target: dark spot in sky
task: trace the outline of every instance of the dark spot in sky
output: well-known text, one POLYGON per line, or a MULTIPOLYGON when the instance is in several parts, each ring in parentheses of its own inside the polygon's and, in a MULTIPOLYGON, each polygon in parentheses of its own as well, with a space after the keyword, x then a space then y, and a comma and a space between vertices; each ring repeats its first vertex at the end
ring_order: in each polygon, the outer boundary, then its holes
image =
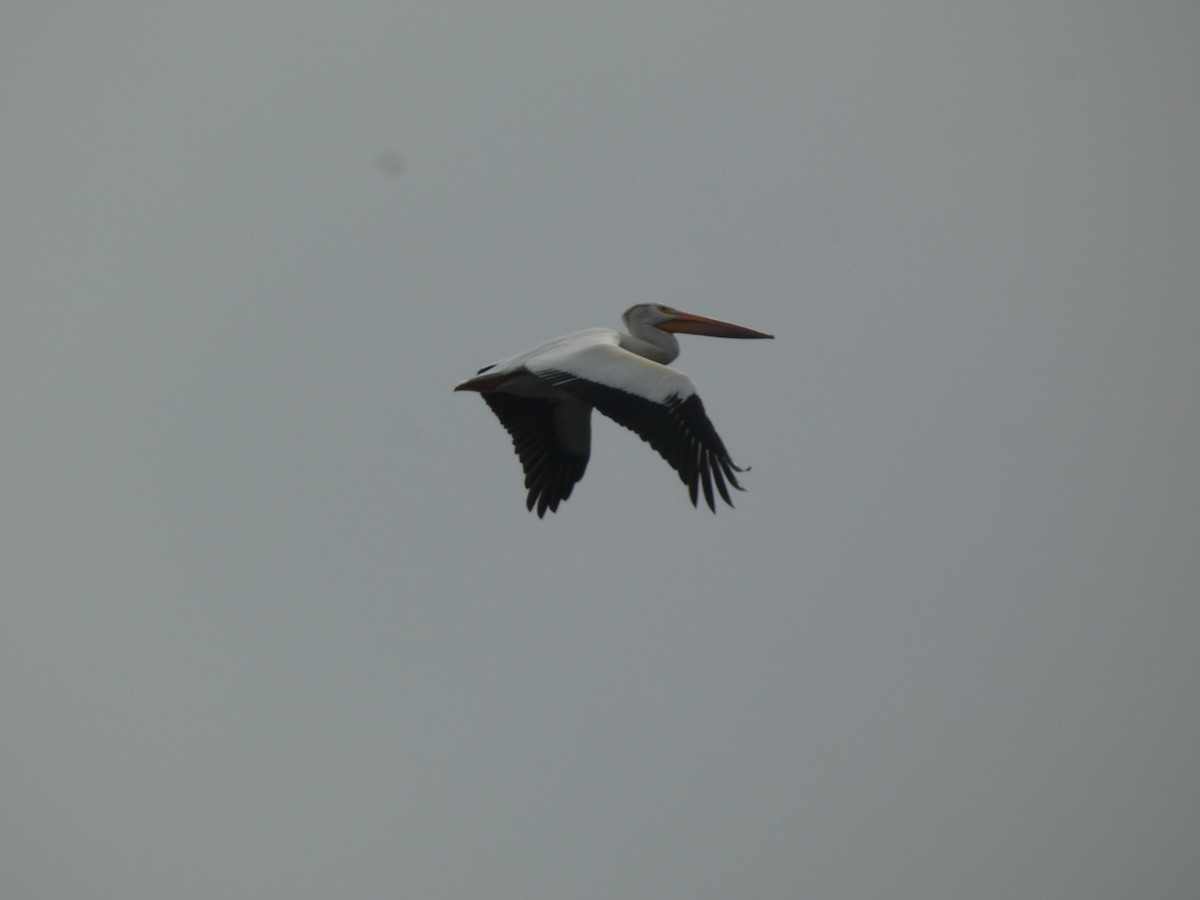
POLYGON ((378 152, 376 156, 376 165, 381 174, 386 176, 395 178, 401 176, 404 170, 404 160, 402 156, 398 151, 390 149, 386 149, 378 152))

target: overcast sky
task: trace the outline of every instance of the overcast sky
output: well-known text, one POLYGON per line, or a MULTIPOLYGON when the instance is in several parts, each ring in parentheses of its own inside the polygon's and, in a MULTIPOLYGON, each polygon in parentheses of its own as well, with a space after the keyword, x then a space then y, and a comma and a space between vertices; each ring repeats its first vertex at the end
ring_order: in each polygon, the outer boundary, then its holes
POLYGON ((1194 898, 1200 890, 1200 350, 1200 6, 1194 2, 620 2, 6 3, 0 13, 0 503, 0 881, 20 900, 262 898, 826 898, 940 900, 1194 898), (681 360, 745 476, 736 509, 693 510, 675 473, 628 430, 597 420, 590 471, 557 515, 530 516, 509 438, 479 398, 450 388, 481 366, 578 327, 618 326, 622 309, 652 300, 775 333, 773 343, 684 338, 681 360))

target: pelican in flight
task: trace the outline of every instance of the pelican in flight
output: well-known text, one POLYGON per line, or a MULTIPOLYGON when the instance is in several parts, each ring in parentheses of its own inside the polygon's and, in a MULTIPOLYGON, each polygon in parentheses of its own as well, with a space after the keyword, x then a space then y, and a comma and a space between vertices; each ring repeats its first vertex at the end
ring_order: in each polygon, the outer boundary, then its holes
POLYGON ((656 304, 636 304, 622 316, 629 335, 605 328, 588 329, 558 338, 480 369, 476 375, 455 386, 454 391, 478 391, 509 433, 525 473, 526 508, 543 517, 547 509, 554 512, 584 474, 590 454, 591 410, 595 409, 639 435, 677 471, 695 507, 701 488, 708 506, 715 513, 713 485, 726 504, 733 506, 726 483, 743 491, 734 474, 745 471, 735 465, 707 415, 690 377, 668 366, 681 352, 675 333, 749 339, 773 338, 771 334, 656 304))

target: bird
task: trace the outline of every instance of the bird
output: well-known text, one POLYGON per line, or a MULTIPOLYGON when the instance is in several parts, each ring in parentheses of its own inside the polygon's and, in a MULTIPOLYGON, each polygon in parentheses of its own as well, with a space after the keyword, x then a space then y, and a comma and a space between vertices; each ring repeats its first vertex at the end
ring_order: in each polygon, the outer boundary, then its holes
POLYGON ((744 491, 735 474, 747 471, 735 465, 709 418, 691 377, 668 366, 681 352, 675 333, 746 339, 772 339, 771 334, 659 304, 645 303, 632 306, 622 316, 628 334, 605 328, 590 328, 547 341, 532 349, 484 367, 453 390, 478 392, 509 434, 525 475, 526 509, 543 518, 547 510, 555 513, 584 475, 590 455, 592 408, 639 435, 676 470, 696 508, 701 489, 710 511, 717 512, 713 487, 727 505, 733 506, 727 486, 744 491))

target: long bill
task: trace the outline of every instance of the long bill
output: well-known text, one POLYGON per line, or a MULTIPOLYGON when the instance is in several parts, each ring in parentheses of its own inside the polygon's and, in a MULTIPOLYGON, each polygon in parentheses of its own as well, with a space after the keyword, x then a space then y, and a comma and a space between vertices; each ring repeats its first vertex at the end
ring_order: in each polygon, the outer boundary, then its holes
POLYGON ((676 311, 669 317, 655 326, 664 331, 716 337, 750 339, 773 339, 773 335, 728 322, 691 313, 676 311))

